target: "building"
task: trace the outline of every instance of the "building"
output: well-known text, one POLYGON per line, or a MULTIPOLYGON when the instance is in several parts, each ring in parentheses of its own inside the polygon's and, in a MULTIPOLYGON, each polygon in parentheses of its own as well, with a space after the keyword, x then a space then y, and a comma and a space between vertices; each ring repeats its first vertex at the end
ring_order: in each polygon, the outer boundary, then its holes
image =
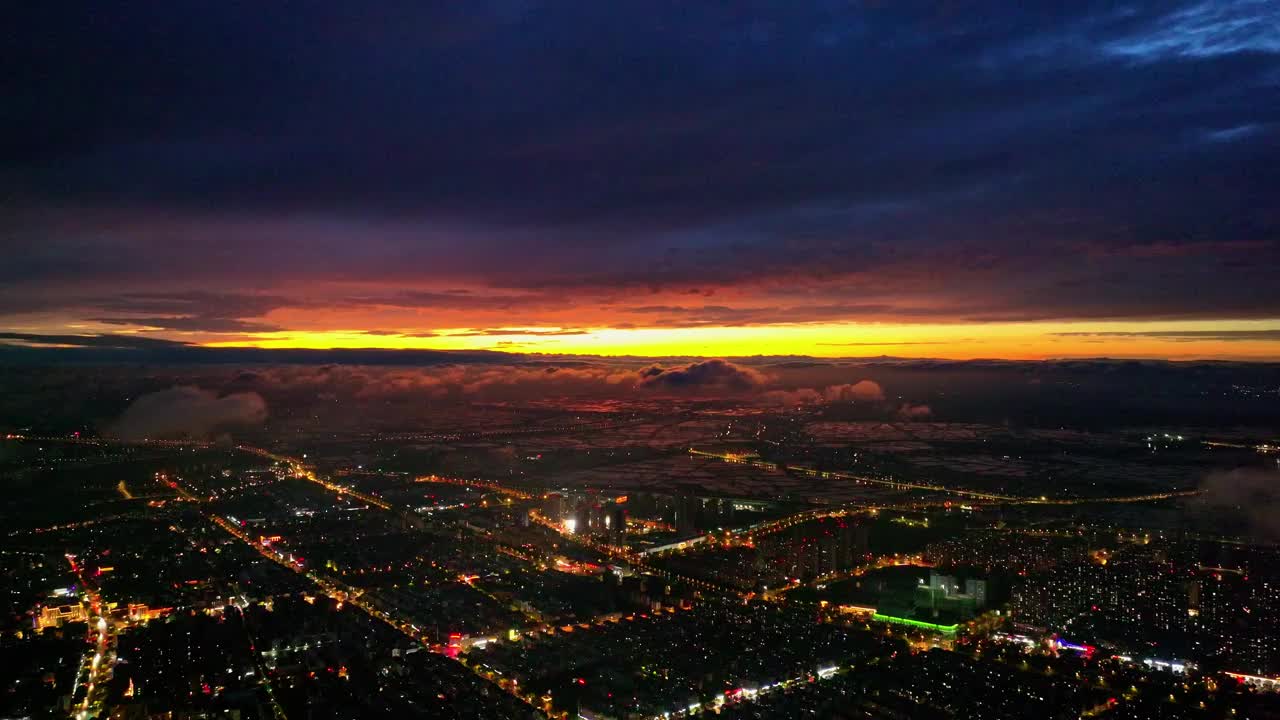
POLYGON ((42 608, 40 612, 34 619, 34 627, 38 632, 51 627, 61 627, 64 623, 73 622, 87 622, 88 616, 85 607, 79 603, 73 605, 51 606, 42 608))
POLYGON ((674 524, 678 533, 683 535, 698 533, 701 510, 701 499, 695 496, 684 492, 675 496, 675 511, 674 524))
POLYGON ((987 604, 988 593, 987 580, 970 578, 965 580, 965 595, 972 597, 976 608, 981 609, 985 608, 987 604))
POLYGON ((605 506, 604 517, 604 531, 606 535, 613 539, 620 541, 625 537, 627 520, 627 510, 625 505, 615 503, 605 506))
POLYGON ((542 513, 551 523, 557 523, 564 519, 565 511, 565 500, 564 496, 558 493, 550 493, 544 496, 542 504, 542 513))
POLYGON ((927 586, 921 579, 921 585, 917 590, 915 605, 918 615, 922 614, 927 617, 946 617, 956 619, 966 619, 974 617, 987 601, 987 584, 985 580, 973 578, 966 579, 962 585, 955 576, 946 575, 931 571, 927 586))

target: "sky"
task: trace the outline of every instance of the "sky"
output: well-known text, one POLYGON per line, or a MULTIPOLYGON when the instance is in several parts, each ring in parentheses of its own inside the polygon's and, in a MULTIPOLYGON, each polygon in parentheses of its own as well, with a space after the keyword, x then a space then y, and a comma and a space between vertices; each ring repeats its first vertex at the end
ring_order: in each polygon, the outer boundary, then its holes
POLYGON ((675 0, 403 2, 52 2, 15 8, 0 33, 0 343, 44 346, 174 344, 300 348, 482 349, 555 354, 722 356, 771 355, 1032 358, 1126 357, 1280 360, 1280 4, 1267 0, 1092 2, 854 1, 693 3, 675 0))

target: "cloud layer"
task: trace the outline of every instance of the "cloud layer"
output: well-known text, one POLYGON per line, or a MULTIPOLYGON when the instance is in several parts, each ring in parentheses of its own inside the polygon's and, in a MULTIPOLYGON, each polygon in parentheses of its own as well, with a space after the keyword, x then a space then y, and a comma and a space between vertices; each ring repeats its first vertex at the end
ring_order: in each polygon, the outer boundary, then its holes
POLYGON ((72 324, 196 339, 248 340, 272 331, 348 330, 425 335, 450 327, 483 339, 514 327, 549 342, 595 327, 690 328, 846 321, 979 322, 1061 319, 1274 318, 1280 303, 1280 141, 1280 9, 1259 0, 1035 3, 780 3, 749 6, 637 0, 603 3, 509 2, 355 4, 328 0, 284 9, 180 1, 117 4, 71 19, 48 3, 26 3, 7 18, 13 40, 0 51, 7 111, 0 118, 0 191, 7 199, 0 232, 0 329, 61 335, 72 324))
POLYGON ((131 440, 184 438, 205 439, 218 432, 262 424, 267 419, 267 406, 262 397, 254 392, 238 393, 222 396, 197 387, 181 386, 146 394, 136 399, 118 419, 105 428, 105 435, 131 440))
POLYGON ((638 386, 647 389, 675 392, 744 392, 757 389, 765 383, 765 377, 759 371, 718 359, 695 362, 682 367, 666 368, 655 364, 640 370, 638 386))

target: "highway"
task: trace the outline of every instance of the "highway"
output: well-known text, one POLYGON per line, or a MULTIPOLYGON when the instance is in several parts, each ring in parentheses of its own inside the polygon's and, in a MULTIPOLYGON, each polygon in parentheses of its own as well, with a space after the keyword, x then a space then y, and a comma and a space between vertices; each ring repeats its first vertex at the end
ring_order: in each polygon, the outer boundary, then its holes
POLYGON ((431 483, 446 484, 458 486, 482 488, 518 499, 529 500, 534 498, 533 494, 513 488, 501 485, 495 482, 478 480, 470 480, 444 477, 436 475, 426 475, 415 478, 415 482, 422 483, 431 483))
POLYGON ((666 569, 646 563, 641 556, 627 549, 599 542, 585 535, 570 532, 561 525, 553 522, 537 512, 533 512, 529 515, 533 521, 554 531, 567 540, 602 553, 609 557, 622 560, 633 566, 651 574, 685 582, 698 589, 734 596, 745 599, 753 598, 755 593, 745 593, 737 589, 700 579, 678 574, 666 569))
MULTIPOLYGON (((431 651, 458 662, 479 677, 535 708, 535 701, 520 695, 515 688, 499 684, 476 668, 469 666, 459 657, 431 644, 421 631, 406 619, 399 618, 363 598, 363 590, 313 571, 305 570, 271 547, 251 537, 237 525, 226 518, 210 512, 204 512, 205 517, 220 529, 249 546, 265 558, 308 579, 324 594, 337 602, 349 604, 391 627, 412 640, 425 646, 431 651)), ((303 469, 298 460, 241 445, 238 449, 291 465, 298 477, 312 481, 341 494, 361 497, 356 493, 318 478, 313 472, 303 469)), ((184 499, 199 502, 199 498, 176 481, 168 479, 167 483, 184 499)), ((380 500, 369 504, 394 513, 400 512, 380 500)))
MULTIPOLYGON (((1135 503, 1157 501, 1171 498, 1196 496, 1204 492, 1198 488, 1140 495, 1085 498, 1081 497, 1053 498, 1046 496, 1016 496, 962 489, 939 485, 878 478, 837 471, 828 471, 799 466, 787 465, 787 471, 813 477, 848 480, 861 484, 876 485, 898 490, 913 490, 942 493, 985 501, 990 504, 1065 505, 1135 503)), ((746 462, 772 468, 777 466, 763 461, 751 461, 738 454, 730 453, 714 453, 690 448, 689 453, 694 456, 718 459, 727 462, 739 464, 746 462)))
POLYGON ((885 555, 871 562, 849 569, 832 572, 819 576, 805 583, 793 583, 774 590, 766 591, 764 599, 778 599, 787 592, 803 587, 814 587, 828 583, 859 577, 873 570, 891 567, 931 567, 932 565, 924 560, 921 554, 906 556, 885 555))
POLYGON ((76 720, 86 720, 99 717, 107 694, 106 682, 112 677, 117 656, 117 629, 114 622, 109 616, 107 608, 96 589, 86 581, 82 568, 71 554, 67 559, 78 578, 84 595, 83 601, 89 605, 88 620, 88 647, 77 677, 77 686, 73 691, 73 700, 83 691, 83 699, 73 708, 76 720), (85 681, 79 684, 81 675, 85 681))
POLYGON ((358 491, 353 488, 335 483, 329 480, 317 476, 315 472, 306 468, 302 460, 274 453, 263 449, 245 445, 237 445, 235 449, 289 466, 294 476, 300 479, 304 479, 319 485, 337 494, 350 496, 368 504, 389 511, 393 509, 391 505, 380 498, 358 491))
MULTIPOLYGON (((787 466, 788 471, 819 478, 848 480, 860 484, 875 485, 900 490, 913 490, 946 494, 983 501, 989 504, 1062 505, 1141 503, 1202 494, 1201 489, 1188 489, 1139 495, 1100 497, 1074 497, 1018 496, 972 490, 925 483, 879 478, 838 471, 826 471, 800 466, 787 466)), ((290 465, 296 476, 318 484, 334 492, 348 495, 385 510, 393 510, 384 500, 316 476, 314 472, 306 469, 301 460, 247 445, 237 445, 238 450, 290 465)), ((129 441, 110 439, 34 436, 7 434, 5 440, 55 442, 94 445, 127 445, 169 447, 212 447, 211 443, 194 441, 154 440, 129 441)), ((530 498, 529 493, 489 482, 432 476, 417 477, 418 482, 436 482, 484 487, 516 497, 530 498)), ((689 448, 689 455, 711 458, 738 464, 747 463, 776 470, 776 464, 733 453, 716 453, 689 448)), ((1241 447, 1268 452, 1276 447, 1268 445, 1249 446, 1220 442, 1204 441, 1207 447, 1241 447)))

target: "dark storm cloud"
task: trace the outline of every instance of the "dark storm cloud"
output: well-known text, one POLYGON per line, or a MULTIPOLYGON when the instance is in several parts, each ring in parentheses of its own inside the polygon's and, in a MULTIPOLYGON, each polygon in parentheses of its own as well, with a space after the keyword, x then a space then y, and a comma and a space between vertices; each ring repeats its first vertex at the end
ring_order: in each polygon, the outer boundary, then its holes
POLYGON ((83 294, 62 290, 51 292, 13 292, 12 287, 8 293, 0 291, 0 313, 16 313, 81 308, 111 314, 103 317, 90 317, 90 321, 113 325, 141 326, 182 331, 229 332, 267 332, 280 329, 269 323, 246 321, 240 318, 261 316, 281 307, 304 307, 306 301, 273 295, 194 291, 170 292, 128 292, 116 295, 93 293, 83 294))
POLYGON ((270 332, 280 330, 279 326, 267 323, 253 322, 232 318, 193 316, 173 316, 169 317, 90 318, 94 322, 112 325, 142 326, 150 328, 184 331, 196 331, 216 333, 257 332, 270 332))
POLYGON ((720 359, 713 359, 692 363, 684 367, 665 368, 659 365, 652 365, 638 371, 639 380, 637 386, 641 388, 674 392, 706 393, 711 392, 743 392, 758 389, 766 383, 767 378, 759 371, 720 359))
MULTIPOLYGON (((400 296, 399 304, 521 308, 523 296, 759 286, 783 297, 795 322, 896 314, 915 319, 955 309, 957 318, 1268 316, 1280 305, 1274 274, 1280 267, 1280 9, 1260 0, 1175 0, 1141 3, 849 2, 692 4, 672 0, 595 3, 517 2, 251 5, 183 1, 93 5, 76 2, 25 3, 8 17, 1 64, 0 185, 10 210, 0 236, 8 285, 131 278, 162 285, 187 279, 237 292, 270 280, 404 281, 458 277, 502 289, 497 295, 400 296)), ((244 331, 271 303, 229 308, 213 311, 136 308, 136 317, 175 330, 244 331)), ((736 321, 711 306, 656 318, 673 325, 736 321)), ((133 318, 99 305, 88 317, 133 318)))
POLYGON ((676 306, 666 305, 619 308, 620 312, 639 315, 646 319, 646 324, 664 327, 728 326, 786 322, 804 322, 880 315, 893 313, 906 317, 914 316, 933 317, 940 315, 942 311, 925 308, 900 307, 886 304, 859 304, 851 303, 836 305, 766 306, 735 307, 710 305, 694 306, 676 306))
POLYGON ((80 348, 123 349, 139 350, 179 348, 186 347, 184 343, 155 338, 126 335, 100 334, 88 335, 16 333, 9 332, 0 332, 0 345, 13 344, 20 346, 60 346, 80 348))

